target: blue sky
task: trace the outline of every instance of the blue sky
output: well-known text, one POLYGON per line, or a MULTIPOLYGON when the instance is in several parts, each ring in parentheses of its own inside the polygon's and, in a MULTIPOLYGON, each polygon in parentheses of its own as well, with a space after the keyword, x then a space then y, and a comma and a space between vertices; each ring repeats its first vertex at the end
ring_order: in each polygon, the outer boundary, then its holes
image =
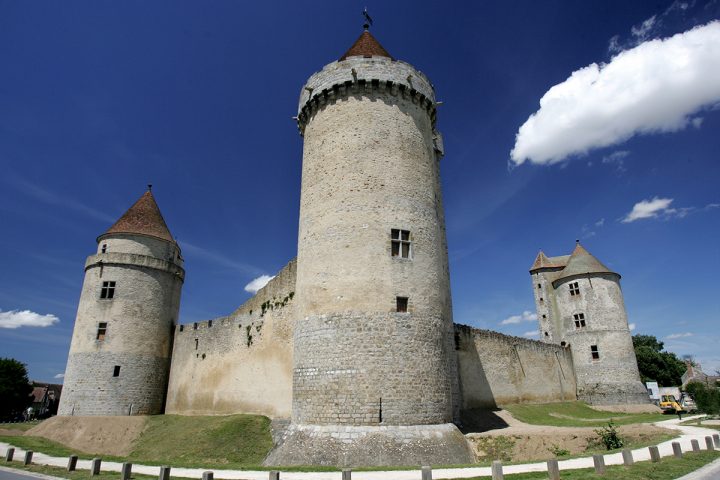
MULTIPOLYGON (((720 367, 720 299, 717 276, 720 267, 720 90, 720 2, 622 2, 367 2, 375 23, 371 31, 393 56, 411 63, 431 77, 440 101, 438 126, 444 135, 446 154, 442 166, 455 322, 531 337, 536 329, 529 268, 540 247, 549 255, 569 254, 579 238, 587 249, 620 275, 633 332, 656 335, 675 353, 695 355, 708 372, 720 367)), ((32 379, 53 381, 64 369, 87 255, 94 253, 95 241, 143 192, 149 182, 167 222, 183 248, 187 273, 181 309, 182 323, 224 316, 251 296, 244 287, 260 275, 273 275, 296 254, 302 140, 293 121, 300 89, 308 76, 343 54, 361 32, 363 2, 217 2, 4 2, 0 4, 0 353, 27 362, 32 379)))

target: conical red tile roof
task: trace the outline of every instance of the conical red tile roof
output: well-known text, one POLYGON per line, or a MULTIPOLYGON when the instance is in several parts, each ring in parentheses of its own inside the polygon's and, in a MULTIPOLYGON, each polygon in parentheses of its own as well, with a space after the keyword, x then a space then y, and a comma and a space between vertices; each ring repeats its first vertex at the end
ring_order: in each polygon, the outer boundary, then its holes
POLYGON ((162 239, 171 242, 175 242, 165 222, 157 204, 150 190, 149 190, 141 196, 139 200, 126 211, 115 224, 112 225, 103 235, 119 233, 132 234, 138 234, 150 236, 162 239))
POLYGON ((352 56, 361 56, 365 57, 372 56, 381 56, 389 58, 392 58, 390 54, 386 51, 369 31, 365 30, 356 41, 344 55, 340 57, 340 61, 352 56))

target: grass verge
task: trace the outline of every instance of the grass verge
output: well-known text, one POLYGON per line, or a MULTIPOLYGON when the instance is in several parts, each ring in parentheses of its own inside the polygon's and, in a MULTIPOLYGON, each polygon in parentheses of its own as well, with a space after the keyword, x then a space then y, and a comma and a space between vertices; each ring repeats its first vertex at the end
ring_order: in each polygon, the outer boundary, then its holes
MULTIPOLYGON (((27 467, 20 462, 12 461, 14 462, 0 464, 2 466, 22 471, 37 473, 63 478, 75 480, 88 480, 89 474, 87 470, 77 470, 69 473, 65 468, 32 464, 27 467)), ((100 475, 92 477, 93 479, 104 480, 114 480, 121 479, 120 472, 101 472, 100 475)), ((156 480, 157 476, 152 476, 137 474, 133 472, 131 479, 140 480, 147 480, 151 479, 156 480)))
POLYGON ((12 423, 0 423, 0 430, 16 430, 20 432, 26 431, 38 425, 42 420, 33 420, 35 421, 12 423))
POLYGON ((526 404, 504 405, 503 408, 511 413, 516 419, 528 424, 575 427, 594 427, 605 426, 610 420, 617 425, 623 425, 639 423, 648 423, 666 420, 672 417, 661 414, 649 413, 633 414, 599 411, 591 408, 583 402, 559 402, 561 403, 538 404, 526 404))
POLYGON ((149 417, 147 426, 133 446, 132 452, 126 457, 120 457, 80 451, 41 437, 25 436, 0 436, 0 440, 20 448, 63 458, 74 453, 84 460, 99 457, 109 461, 128 461, 133 463, 151 465, 171 465, 177 467, 201 468, 209 466, 226 469, 262 469, 261 463, 273 445, 270 430, 270 421, 267 417, 255 415, 241 415, 193 417, 173 415, 158 415, 149 417))
MULTIPOLYGON (((609 478, 615 480, 672 480, 696 470, 720 457, 720 451, 702 451, 697 453, 689 452, 681 460, 673 457, 664 457, 659 463, 645 462, 639 462, 630 467, 620 466, 611 466, 607 467, 605 475, 600 477, 591 469, 567 470, 561 470, 561 479, 566 480, 596 480, 600 478, 609 478)), ((549 475, 545 472, 536 472, 520 474, 506 474, 505 479, 510 480, 524 480, 547 479, 549 475)), ((489 477, 474 477, 466 480, 485 480, 489 477)))

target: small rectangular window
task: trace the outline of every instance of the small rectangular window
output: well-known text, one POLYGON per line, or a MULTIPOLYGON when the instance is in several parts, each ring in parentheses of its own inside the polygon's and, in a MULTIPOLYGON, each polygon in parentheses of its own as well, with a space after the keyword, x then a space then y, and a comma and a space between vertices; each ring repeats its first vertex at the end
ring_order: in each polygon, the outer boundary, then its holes
POLYGON ((406 297, 398 297, 400 296, 396 297, 396 311, 402 313, 407 312, 408 306, 408 298, 406 297))
POLYGON ((537 285, 538 290, 539 289, 541 289, 541 285, 539 282, 537 285))
POLYGON ((107 245, 105 244, 103 244, 101 249, 101 253, 106 253, 107 251, 107 245))
POLYGON ((100 322, 98 325, 96 340, 101 341, 105 339, 107 328, 107 323, 105 322, 100 322))
POLYGON ((405 230, 391 229, 391 254, 393 257, 410 258, 411 254, 411 249, 410 232, 405 230))
POLYGON ((587 325, 586 324, 585 318, 583 313, 573 314, 575 326, 577 328, 583 328, 587 325))
POLYGON ((193 325, 193 329, 196 330, 198 329, 198 324, 196 321, 193 325))
POLYGON ((579 294, 579 286, 578 282, 574 282, 569 284, 570 294, 572 296, 580 295, 579 294))
POLYGON ((195 350, 198 350, 199 344, 199 340, 197 337, 195 340, 195 350))
POLYGON ((114 377, 119 377, 120 369, 121 367, 116 365, 115 367, 114 365, 113 376, 114 377))
POLYGON ((546 319, 547 317, 546 313, 545 315, 544 313, 542 316, 543 319, 546 319))
POLYGON ((182 332, 184 331, 184 325, 179 325, 179 331, 182 332))
POLYGON ((212 327, 213 322, 211 321, 213 320, 209 320, 208 323, 208 328, 212 327))
POLYGON ((116 281, 103 281, 102 284, 100 299, 111 299, 114 297, 114 293, 116 285, 116 281))
POLYGON ((590 349, 591 349, 592 360, 598 360, 600 357, 598 347, 597 345, 591 345, 590 349))

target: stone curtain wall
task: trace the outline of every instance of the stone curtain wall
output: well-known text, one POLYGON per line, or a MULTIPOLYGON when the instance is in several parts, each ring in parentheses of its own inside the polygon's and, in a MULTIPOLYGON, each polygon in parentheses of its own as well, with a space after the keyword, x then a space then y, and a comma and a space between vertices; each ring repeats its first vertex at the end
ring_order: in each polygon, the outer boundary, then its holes
POLYGON ((570 350, 556 345, 506 335, 456 324, 455 329, 463 410, 482 408, 494 408, 503 404, 524 403, 537 403, 576 400, 576 387, 572 359, 570 350))
POLYGON ((272 418, 290 418, 292 383, 292 324, 295 315, 294 298, 296 268, 294 259, 261 290, 229 316, 202 322, 186 324, 176 330, 169 385, 166 413, 203 415, 210 414, 250 413, 267 415, 272 418))

